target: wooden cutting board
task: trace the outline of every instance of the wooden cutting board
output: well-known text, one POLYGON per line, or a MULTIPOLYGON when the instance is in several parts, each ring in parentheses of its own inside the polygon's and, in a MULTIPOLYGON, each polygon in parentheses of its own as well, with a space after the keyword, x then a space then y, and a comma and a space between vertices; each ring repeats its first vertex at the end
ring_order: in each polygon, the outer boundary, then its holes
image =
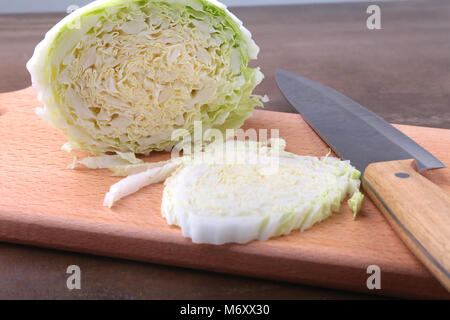
MULTIPOLYGON (((150 186, 121 201, 111 210, 102 206, 104 195, 119 178, 110 176, 109 170, 65 169, 72 161, 72 157, 59 149, 66 140, 59 131, 50 127, 35 115, 33 109, 39 106, 34 89, 29 89, 0 95, 0 240, 19 243, 206 270, 365 292, 408 297, 433 297, 450 298, 448 294, 403 244, 370 200, 365 200, 361 214, 355 222, 345 204, 340 212, 305 232, 296 232, 264 242, 255 241, 246 245, 231 245, 217 246, 192 244, 190 240, 183 238, 178 228, 168 226, 160 213, 163 184, 150 186), (367 267, 375 264, 381 268, 381 290, 368 290, 366 284, 368 276, 367 267)), ((253 117, 246 122, 245 129, 280 129, 280 136, 286 139, 288 151, 304 155, 323 156, 330 150, 302 119, 299 115, 256 110, 253 117)), ((450 166, 450 130, 405 126, 397 126, 405 133, 429 150, 450 166)), ((450 193, 450 169, 438 169, 423 174, 450 193)), ((148 161, 158 161, 169 158, 166 153, 156 153, 148 161)))

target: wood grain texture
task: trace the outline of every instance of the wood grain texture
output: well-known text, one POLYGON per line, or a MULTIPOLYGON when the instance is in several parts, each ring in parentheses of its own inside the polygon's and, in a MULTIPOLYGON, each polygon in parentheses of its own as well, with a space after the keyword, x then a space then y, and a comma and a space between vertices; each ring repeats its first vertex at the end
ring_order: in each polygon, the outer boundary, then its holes
MULTIPOLYGON (((38 105, 35 89, 26 90, 0 95, 1 114, 0 119, 0 134, 2 141, 0 145, 0 240, 158 263, 236 274, 366 292, 367 267, 374 264, 380 266, 382 273, 382 294, 417 297, 448 297, 448 293, 403 244, 371 201, 364 201, 361 215, 355 222, 345 204, 340 212, 306 232, 297 232, 265 242, 253 242, 247 245, 230 245, 220 246, 196 245, 182 237, 179 228, 167 226, 160 213, 162 184, 149 187, 119 202, 113 210, 102 207, 102 200, 110 185, 119 179, 109 176, 108 170, 67 170, 66 166, 72 162, 71 156, 59 150, 65 140, 60 132, 48 126, 32 112, 38 105)), ((261 111, 255 111, 254 116, 246 122, 245 128, 280 129, 280 135, 287 140, 288 151, 306 155, 325 155, 329 149, 298 115, 261 111)), ((450 163, 450 130, 400 126, 398 127, 446 163, 450 163)), ((423 174, 450 193, 450 169, 440 169, 423 174)), ((152 156, 149 160, 156 161, 167 158, 167 154, 159 153, 152 156)))
POLYGON ((449 194, 418 173, 416 160, 406 160, 375 163, 368 166, 364 173, 364 189, 408 247, 425 265, 450 293, 450 278, 449 274, 450 266, 450 198, 449 194))

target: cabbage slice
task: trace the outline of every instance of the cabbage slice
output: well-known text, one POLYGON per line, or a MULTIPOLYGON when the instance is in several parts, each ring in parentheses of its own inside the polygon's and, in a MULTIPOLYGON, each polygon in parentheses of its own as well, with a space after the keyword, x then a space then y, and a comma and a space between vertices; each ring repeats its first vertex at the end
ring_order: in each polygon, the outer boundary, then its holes
POLYGON ((204 152, 175 159, 141 173, 129 176, 112 187, 105 199, 105 205, 112 206, 116 200, 154 182, 160 182, 166 177, 161 210, 169 225, 175 225, 180 227, 184 236, 192 239, 194 243, 222 244, 227 243, 245 243, 257 239, 263 241, 276 236, 285 235, 294 230, 305 230, 330 216, 333 211, 338 211, 343 200, 350 195, 349 206, 356 216, 364 197, 359 191, 360 183, 360 173, 346 161, 327 156, 322 158, 296 155, 285 151, 286 143, 280 138, 265 143, 234 141, 228 141, 224 144, 209 145, 204 152))
POLYGON ((353 211, 354 215, 353 214, 353 219, 355 219, 361 209, 362 202, 364 198, 364 195, 359 191, 358 191, 353 194, 353 195, 348 201, 348 205, 351 210, 353 211))
POLYGON ((47 122, 64 132, 72 148, 84 149, 96 155, 102 155, 108 152, 147 154, 155 150, 168 150, 176 143, 170 139, 172 132, 177 129, 193 131, 194 121, 201 120, 205 131, 209 128, 227 129, 240 127, 256 106, 262 106, 262 98, 251 93, 264 77, 258 69, 248 68, 249 61, 257 57, 259 49, 242 23, 219 2, 212 0, 98 0, 72 13, 50 30, 43 41, 37 46, 34 54, 27 66, 31 74, 33 83, 40 91, 39 97, 46 107, 35 110, 37 114, 47 122))
POLYGON ((118 167, 126 166, 131 165, 143 164, 143 160, 136 158, 135 153, 121 153, 119 151, 117 155, 108 155, 93 157, 88 157, 81 160, 76 161, 76 164, 81 164, 91 169, 98 169, 118 167))
POLYGON ((136 192, 140 189, 145 186, 163 181, 177 168, 177 163, 168 163, 163 166, 149 169, 141 173, 137 174, 131 175, 117 183, 112 186, 109 191, 106 195, 104 201, 104 206, 112 207, 114 203, 122 198, 127 196, 136 192))

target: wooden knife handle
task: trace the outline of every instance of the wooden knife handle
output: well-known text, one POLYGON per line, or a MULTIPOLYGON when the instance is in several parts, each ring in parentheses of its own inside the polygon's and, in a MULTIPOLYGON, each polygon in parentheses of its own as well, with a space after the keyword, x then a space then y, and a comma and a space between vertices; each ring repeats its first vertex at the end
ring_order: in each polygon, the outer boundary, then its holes
POLYGON ((450 293, 450 196, 439 187, 418 173, 415 160, 396 161, 375 163, 368 166, 364 173, 363 186, 368 196, 374 201, 376 205, 383 213, 394 229, 409 248, 450 293))

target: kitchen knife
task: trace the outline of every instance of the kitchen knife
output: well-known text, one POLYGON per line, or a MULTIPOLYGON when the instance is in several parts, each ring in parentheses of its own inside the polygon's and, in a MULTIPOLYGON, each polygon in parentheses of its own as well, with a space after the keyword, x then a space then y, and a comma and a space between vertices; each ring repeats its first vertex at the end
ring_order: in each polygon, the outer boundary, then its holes
POLYGON ((305 120, 318 134, 339 156, 350 161, 362 174, 363 187, 366 193, 383 213, 396 232, 410 249, 425 265, 449 292, 450 290, 450 196, 439 187, 421 175, 418 171, 441 168, 446 166, 422 147, 377 115, 341 94, 326 86, 286 71, 278 70, 276 74, 276 81, 283 94, 292 106, 302 115, 305 120))

